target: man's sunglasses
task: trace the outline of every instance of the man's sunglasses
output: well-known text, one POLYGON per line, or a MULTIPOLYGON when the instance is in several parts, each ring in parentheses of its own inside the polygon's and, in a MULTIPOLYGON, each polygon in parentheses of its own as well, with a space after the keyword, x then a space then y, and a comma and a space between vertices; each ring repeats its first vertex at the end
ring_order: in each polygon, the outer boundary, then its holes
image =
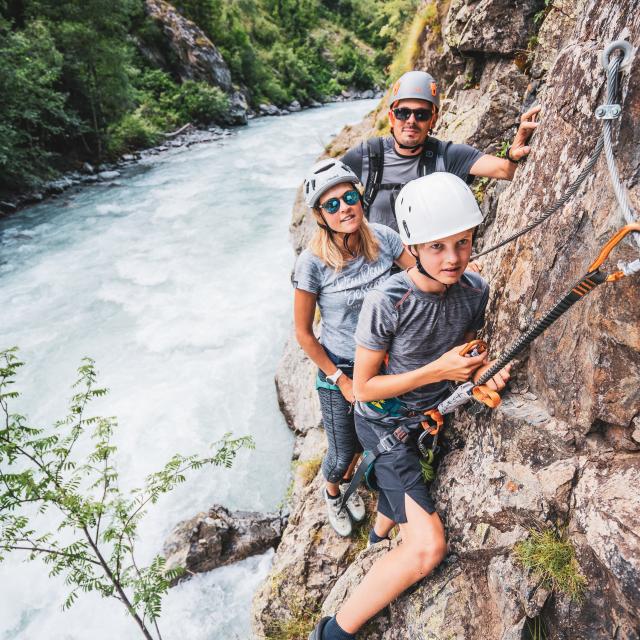
POLYGON ((431 109, 426 108, 412 109, 405 107, 398 107, 393 109, 394 116, 401 121, 408 121, 412 113, 413 114, 417 122, 428 122, 432 117, 433 113, 431 109))
POLYGON ((360 199, 360 193, 354 189, 346 192, 339 198, 332 198, 320 204, 320 207, 330 214, 335 214, 340 208, 340 200, 344 201, 346 205, 352 206, 358 203, 360 199))

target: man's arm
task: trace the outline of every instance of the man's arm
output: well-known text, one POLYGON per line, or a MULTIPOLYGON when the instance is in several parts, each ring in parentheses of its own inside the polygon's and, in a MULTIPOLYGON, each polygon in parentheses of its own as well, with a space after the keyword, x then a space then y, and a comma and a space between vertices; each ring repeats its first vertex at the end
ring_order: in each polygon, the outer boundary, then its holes
POLYGON ((486 154, 480 157, 471 167, 469 171, 470 175, 500 179, 512 180, 517 166, 517 162, 529 154, 531 147, 526 143, 538 125, 536 121, 541 106, 536 106, 521 116, 519 128, 508 152, 510 160, 486 154))

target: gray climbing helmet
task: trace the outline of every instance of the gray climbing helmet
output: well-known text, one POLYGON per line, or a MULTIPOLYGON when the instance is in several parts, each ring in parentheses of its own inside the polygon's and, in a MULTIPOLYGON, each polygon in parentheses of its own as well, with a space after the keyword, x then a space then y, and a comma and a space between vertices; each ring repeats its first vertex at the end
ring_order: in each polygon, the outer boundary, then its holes
POLYGON ((349 167, 339 160, 331 158, 320 161, 314 165, 305 179, 303 185, 304 198, 307 205, 311 208, 317 206, 319 200, 323 193, 335 185, 346 182, 354 184, 362 192, 362 186, 358 177, 349 167))
POLYGON ((423 71, 409 71, 402 75, 394 84, 391 91, 390 102, 392 106, 397 101, 405 99, 419 99, 431 102, 439 109, 440 103, 440 90, 436 81, 430 74, 423 71))

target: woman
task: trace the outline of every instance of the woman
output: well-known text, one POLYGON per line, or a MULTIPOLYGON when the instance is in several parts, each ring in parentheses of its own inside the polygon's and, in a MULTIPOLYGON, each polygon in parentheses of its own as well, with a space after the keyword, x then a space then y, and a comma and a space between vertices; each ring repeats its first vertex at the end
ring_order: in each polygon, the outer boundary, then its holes
POLYGON ((364 216, 361 198, 363 188, 355 174, 343 163, 333 158, 316 163, 304 183, 305 202, 311 208, 318 227, 307 249, 302 252, 296 263, 293 281, 295 286, 294 317, 297 340, 304 351, 319 368, 316 384, 319 396, 328 446, 321 468, 326 481, 323 492, 330 524, 340 536, 349 536, 352 531, 352 520, 358 522, 365 518, 364 503, 355 493, 342 509, 340 482, 349 480, 358 452, 362 450, 356 436, 352 406, 354 401, 352 377, 355 348, 354 333, 365 293, 388 277, 395 261, 402 269, 416 263, 404 248, 399 234, 382 225, 368 224, 364 216), (317 339, 313 330, 316 304, 320 310, 322 321, 321 338, 317 339))
MULTIPOLYGON (((476 201, 466 184, 455 175, 442 172, 419 178, 403 187, 396 203, 396 214, 401 236, 414 257, 414 267, 389 278, 366 296, 357 326, 355 369, 356 423, 359 439, 367 450, 375 450, 382 440, 386 445, 373 466, 379 493, 377 518, 369 539, 373 544, 386 538, 392 527, 399 524, 402 542, 376 562, 334 617, 322 619, 310 636, 310 640, 352 640, 359 629, 374 615, 410 586, 429 574, 444 558, 447 547, 444 528, 422 475, 421 452, 430 464, 437 449, 434 439, 420 424, 424 412, 434 408, 450 393, 450 382, 476 379, 487 369, 485 353, 468 357, 461 354, 463 344, 474 339, 483 324, 489 289, 488 284, 476 273, 466 271, 471 253, 473 230, 483 220, 476 201)), ((502 389, 510 376, 507 366, 488 385, 495 391, 502 389)))

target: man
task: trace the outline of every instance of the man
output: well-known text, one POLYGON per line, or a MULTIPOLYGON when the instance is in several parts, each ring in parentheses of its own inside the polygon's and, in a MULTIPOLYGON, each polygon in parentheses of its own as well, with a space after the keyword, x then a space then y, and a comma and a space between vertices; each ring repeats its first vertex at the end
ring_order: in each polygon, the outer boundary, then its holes
POLYGON ((384 224, 398 231, 393 209, 395 197, 403 185, 417 177, 439 171, 451 172, 466 181, 472 180, 474 176, 512 180, 518 162, 529 153, 528 139, 538 124, 535 120, 541 107, 534 107, 521 116, 520 126, 505 158, 488 155, 468 145, 441 141, 429 135, 435 126, 440 105, 440 89, 434 78, 428 73, 421 71, 411 71, 404 74, 393 86, 389 114, 392 135, 385 138, 373 138, 349 150, 342 159, 361 179, 362 184, 366 184, 363 202, 369 221, 384 224))

